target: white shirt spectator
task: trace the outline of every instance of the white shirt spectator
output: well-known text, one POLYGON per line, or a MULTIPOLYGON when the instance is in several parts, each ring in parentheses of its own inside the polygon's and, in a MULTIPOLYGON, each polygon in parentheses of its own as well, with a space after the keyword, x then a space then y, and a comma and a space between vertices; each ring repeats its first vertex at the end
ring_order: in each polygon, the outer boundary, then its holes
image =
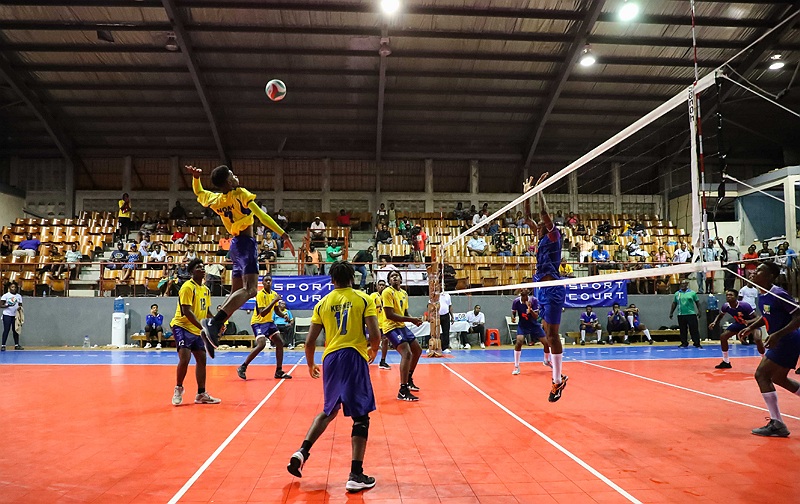
POLYGON ((688 261, 691 256, 691 252, 687 249, 685 250, 677 249, 673 257, 673 263, 683 263, 688 261))
POLYGON ((7 306, 3 310, 3 315, 15 317, 19 308, 22 304, 22 297, 19 293, 15 294, 11 294, 10 292, 6 292, 0 299, 5 302, 7 306))
POLYGON ((159 253, 154 250, 154 251, 150 253, 150 257, 153 262, 165 262, 167 253, 162 248, 159 253))
POLYGON ((439 305, 440 303, 439 311, 439 315, 446 315, 449 313, 450 307, 452 304, 451 298, 449 294, 445 292, 441 292, 439 298, 439 305))
POLYGON ((483 312, 480 312, 476 315, 473 310, 466 314, 466 321, 469 323, 471 327, 475 327, 479 325, 485 325, 485 317, 483 312))
POLYGON ((66 262, 78 262, 82 259, 82 255, 80 251, 76 251, 68 250, 65 255, 66 259, 66 262))
POLYGON ((473 225, 477 225, 482 223, 488 220, 488 216, 483 214, 481 211, 473 216, 473 225))
POLYGON ((467 246, 468 248, 473 249, 479 251, 483 251, 486 246, 485 240, 481 237, 473 237, 468 241, 467 246))
POLYGON ((754 287, 748 284, 739 290, 739 296, 743 302, 747 302, 751 306, 757 309, 757 304, 758 290, 754 287))
POLYGON ((380 282, 382 280, 388 284, 388 276, 391 271, 398 271, 398 268, 392 264, 387 264, 376 270, 376 282, 380 282))
POLYGON ((311 222, 310 229, 316 231, 321 231, 326 229, 325 223, 321 221, 319 223, 315 222, 311 222))

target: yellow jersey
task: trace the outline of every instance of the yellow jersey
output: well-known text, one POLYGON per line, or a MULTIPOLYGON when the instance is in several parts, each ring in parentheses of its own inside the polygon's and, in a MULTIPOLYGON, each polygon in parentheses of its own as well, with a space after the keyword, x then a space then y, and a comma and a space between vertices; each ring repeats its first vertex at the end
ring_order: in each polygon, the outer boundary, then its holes
POLYGON ((377 314, 379 326, 382 328, 386 320, 385 314, 383 310, 383 305, 382 301, 381 294, 377 292, 373 292, 370 296, 374 303, 375 303, 377 314))
POLYGON ((195 335, 200 335, 202 329, 194 325, 188 318, 183 315, 182 309, 182 305, 190 305, 193 312, 198 321, 208 316, 208 312, 211 302, 210 290, 205 286, 195 283, 193 279, 184 283, 179 292, 179 299, 175 315, 171 321, 169 326, 178 326, 186 330, 195 335))
POLYGON ((123 211, 122 207, 126 204, 124 200, 119 200, 118 202, 119 208, 118 217, 121 218, 130 218, 131 214, 130 209, 130 205, 128 205, 128 209, 127 211, 123 211))
POLYGON ((263 289, 256 295, 256 308, 253 312, 251 319, 251 325, 268 323, 270 322, 274 322, 274 305, 265 316, 260 316, 259 312, 268 306, 277 298, 278 294, 274 291, 267 292, 267 291, 263 289))
POLYGON ((252 225, 254 221, 254 216, 252 210, 247 207, 257 197, 242 187, 238 187, 225 194, 208 191, 201 189, 199 193, 196 190, 197 200, 202 206, 210 208, 221 217, 222 222, 229 233, 236 236, 243 230, 252 225))
MULTIPOLYGON (((404 317, 408 307, 408 295, 403 289, 397 290, 391 287, 386 287, 383 291, 381 296, 383 308, 392 308, 395 313, 404 317)), ((403 322, 398 322, 388 319, 384 313, 384 321, 381 326, 382 332, 385 334, 394 329, 406 327, 403 322)))
POLYGON ((334 289, 316 304, 311 320, 312 324, 318 324, 324 327, 326 338, 326 345, 322 359, 332 352, 346 348, 352 348, 358 351, 364 359, 368 361, 368 342, 365 331, 365 318, 371 316, 377 316, 375 304, 368 295, 350 288, 334 289))

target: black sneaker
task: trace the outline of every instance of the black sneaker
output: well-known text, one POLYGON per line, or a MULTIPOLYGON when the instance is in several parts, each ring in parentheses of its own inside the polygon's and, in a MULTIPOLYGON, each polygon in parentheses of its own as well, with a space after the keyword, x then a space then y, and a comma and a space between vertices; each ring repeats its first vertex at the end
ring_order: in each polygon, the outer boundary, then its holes
POLYGON ((420 389, 419 387, 414 384, 413 379, 409 379, 408 384, 408 389, 411 391, 419 391, 420 389))
MULTIPOLYGON (((6 351, 6 347, 7 346, 3 345, 1 346, 0 347, 0 352, 4 352, 6 351)), ((800 369, 799 367, 798 369, 800 369)))
POLYGON ((277 370, 274 375, 275 380, 276 379, 283 379, 285 380, 294 378, 289 374, 288 374, 281 370, 277 370))
POLYGON ((684 344, 682 343, 677 347, 682 348, 688 348, 688 343, 684 344))
POLYGON ((614 341, 610 336, 607 343, 609 345, 614 345, 614 341))
POLYGON ((585 340, 581 340, 580 343, 581 346, 585 346, 586 343, 585 340))
POLYGON ((732 365, 728 362, 723 361, 719 364, 714 367, 717 369, 731 369, 732 367, 732 365))
POLYGON ((208 355, 213 359, 215 356, 215 350, 219 344, 219 337, 222 330, 222 326, 216 323, 213 318, 208 318, 201 321, 201 338, 203 339, 208 355))
POLYGON ((648 344, 651 345, 655 344, 654 343, 654 341, 652 338, 648 340, 648 344))
POLYGON ((696 348, 701 349, 703 348, 701 344, 699 343, 692 345, 696 348))
POLYGON ((603 340, 597 340, 596 343, 600 345, 605 345, 605 341, 603 340))
POLYGON ((349 478, 346 484, 346 490, 351 493, 358 492, 362 490, 367 489, 374 487, 376 483, 376 478, 368 476, 364 474, 358 474, 350 473, 349 478))
POLYGON ((417 401, 420 399, 411 393, 407 387, 401 387, 398 393, 397 398, 398 400, 409 401, 417 401))
POLYGON ((380 370, 390 370, 391 368, 391 366, 387 363, 385 361, 381 361, 378 366, 380 370))
POLYGON ((287 467, 288 472, 294 476, 301 478, 302 476, 302 470, 305 463, 307 459, 300 450, 299 450, 291 456, 290 461, 287 467))
POLYGON ((626 345, 630 345, 631 343, 628 339, 624 339, 622 342, 622 344, 626 345))
POLYGON ((23 349, 25 348, 20 345, 15 345, 15 350, 25 350, 23 349))
POLYGON ((562 380, 560 384, 553 383, 551 391, 548 398, 549 402, 554 402, 558 401, 561 397, 563 391, 567 383, 568 377, 564 375, 561 375, 562 380))
POLYGON ((753 429, 752 434, 765 437, 782 437, 784 438, 789 437, 790 433, 785 424, 777 420, 771 419, 764 427, 753 429))
POLYGON ((237 369, 237 376, 243 380, 246 380, 246 372, 247 366, 243 364, 244 365, 240 365, 237 369))

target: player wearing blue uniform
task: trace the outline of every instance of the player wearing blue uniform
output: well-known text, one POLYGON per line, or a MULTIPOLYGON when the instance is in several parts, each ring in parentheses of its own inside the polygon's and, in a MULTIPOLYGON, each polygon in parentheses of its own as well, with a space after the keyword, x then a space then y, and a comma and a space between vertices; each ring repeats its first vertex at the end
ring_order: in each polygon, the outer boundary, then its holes
POLYGON ((343 407, 343 414, 354 419, 351 434, 352 453, 350 474, 346 486, 347 491, 355 492, 375 486, 375 478, 365 475, 363 471, 363 462, 369 430, 369 413, 376 409, 373 390, 370 378, 369 367, 376 357, 381 336, 375 304, 368 295, 352 289, 355 272, 349 262, 336 262, 329 268, 330 276, 335 289, 327 295, 315 306, 305 346, 305 353, 311 378, 320 378, 320 368, 315 363, 316 340, 324 327, 326 340, 326 347, 323 353, 323 379, 324 401, 323 411, 314 418, 300 449, 291 456, 287 469, 293 476, 302 477, 302 469, 310 455, 310 449, 343 407), (369 335, 365 335, 365 324, 369 335))
POLYGON ((516 324, 518 315, 519 319, 516 334, 516 338, 514 356, 515 365, 511 375, 520 375, 520 360, 522 347, 525 341, 525 336, 530 336, 539 340, 544 345, 544 357, 543 364, 547 366, 551 366, 550 357, 550 349, 543 329, 539 322, 539 304, 537 299, 530 297, 528 289, 524 289, 519 292, 519 296, 512 303, 512 309, 511 322, 516 324))
POLYGON ((623 343, 626 344, 630 344, 627 336, 628 324, 624 313, 620 308, 619 303, 614 303, 611 311, 608 312, 607 317, 608 345, 613 345, 613 338, 612 333, 626 331, 625 337, 623 343))
POLYGON ((585 345, 586 330, 594 330, 597 335, 597 343, 602 343, 602 328, 596 313, 593 312, 592 306, 587 306, 584 313, 581 314, 579 319, 581 339, 579 344, 585 345))
POLYGON ((637 308, 635 304, 631 303, 625 310, 627 320, 629 325, 628 332, 625 339, 627 342, 629 334, 630 336, 635 332, 642 332, 647 339, 649 345, 654 344, 648 328, 641 322, 638 306, 637 308))
MULTIPOLYGON (((562 366, 563 349, 559 333, 561 317, 566 295, 566 288, 562 285, 538 288, 537 296, 543 320, 543 328, 551 350, 552 374, 552 385, 548 400, 553 403, 560 399, 567 382, 567 376, 561 374, 562 366)), ((561 235, 551 218, 542 191, 537 193, 539 204, 541 222, 537 223, 532 220, 529 199, 525 200, 525 214, 529 227, 537 229, 537 236, 539 240, 536 253, 536 272, 533 277, 533 282, 542 282, 560 279, 559 270, 562 248, 561 235)), ((534 187, 532 176, 524 184, 523 190, 526 193, 534 187)), ((535 184, 539 185, 547 177, 548 173, 544 173, 535 184)))
MULTIPOLYGON (((726 303, 723 304, 717 317, 708 325, 710 332, 718 325, 725 314, 729 314, 733 319, 733 321, 720 336, 720 343, 723 359, 721 363, 715 366, 716 369, 730 369, 729 348, 728 339, 740 333, 747 325, 755 320, 757 316, 753 307, 749 303, 738 300, 738 291, 735 289, 730 289, 726 291, 726 303)), ((763 355, 765 351, 760 335, 760 331, 754 331, 759 353, 763 355)))
POLYGON ((745 337, 754 330, 760 327, 765 327, 767 334, 764 344, 767 350, 755 373, 755 377, 770 414, 770 420, 764 427, 753 429, 752 433, 759 436, 776 437, 788 437, 790 433, 783 421, 780 413, 775 385, 778 385, 795 394, 800 396, 800 383, 787 377, 789 371, 796 367, 800 351, 800 310, 791 296, 783 289, 774 285, 774 281, 780 274, 780 268, 776 263, 767 262, 760 264, 751 280, 763 291, 758 298, 758 306, 762 316, 741 331, 740 338, 745 337))

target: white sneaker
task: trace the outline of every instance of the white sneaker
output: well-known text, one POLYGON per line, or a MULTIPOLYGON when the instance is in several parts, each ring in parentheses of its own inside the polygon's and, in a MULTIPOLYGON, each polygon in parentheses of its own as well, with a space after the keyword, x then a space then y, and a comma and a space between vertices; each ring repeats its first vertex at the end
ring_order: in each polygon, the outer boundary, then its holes
POLYGON ((481 348, 481 349, 485 349, 485 344, 483 343, 480 344, 481 348))
POLYGON ((468 343, 464 345, 464 348, 468 350, 471 348, 470 343, 469 345, 468 343))
POLYGON ((184 390, 185 389, 181 386, 177 386, 174 388, 174 392, 172 400, 172 404, 175 406, 182 404, 182 398, 184 390))
POLYGON ((221 399, 212 397, 206 392, 196 395, 195 400, 195 404, 217 404, 221 403, 221 399))
POLYGON ((155 349, 159 350, 162 349, 162 344, 160 343, 158 343, 155 348, 155 349))
POLYGON ((513 372, 512 370, 512 375, 519 375, 520 373, 520 368, 517 366, 515 366, 513 372))
POLYGON ((442 351, 444 352, 442 353, 447 354, 451 354, 451 350, 449 348, 442 351))
POLYGON ((144 347, 146 349, 148 349, 152 347, 151 343, 148 342, 144 347))

